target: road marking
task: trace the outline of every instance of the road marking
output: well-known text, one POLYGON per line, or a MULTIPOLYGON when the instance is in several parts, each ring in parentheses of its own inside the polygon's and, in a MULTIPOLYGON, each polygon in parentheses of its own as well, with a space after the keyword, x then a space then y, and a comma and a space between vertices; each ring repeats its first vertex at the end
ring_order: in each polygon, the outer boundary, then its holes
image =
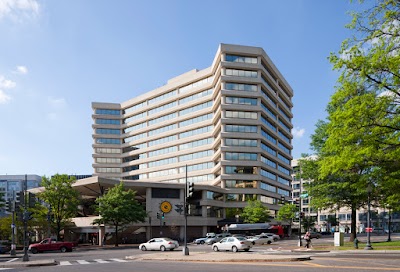
POLYGON ((14 258, 12 259, 5 262, 12 262, 18 260, 20 258, 14 258))
POLYGON ((80 264, 89 264, 91 263, 85 260, 76 260, 76 262, 78 262, 80 264))
POLYGON ((71 265, 73 264, 68 261, 60 261, 59 265, 71 265))
POLYGON ((105 260, 99 259, 95 259, 93 260, 99 263, 108 263, 110 262, 105 260))
POLYGON ((117 262, 129 262, 127 260, 119 259, 115 259, 117 258, 113 259, 109 259, 117 262))

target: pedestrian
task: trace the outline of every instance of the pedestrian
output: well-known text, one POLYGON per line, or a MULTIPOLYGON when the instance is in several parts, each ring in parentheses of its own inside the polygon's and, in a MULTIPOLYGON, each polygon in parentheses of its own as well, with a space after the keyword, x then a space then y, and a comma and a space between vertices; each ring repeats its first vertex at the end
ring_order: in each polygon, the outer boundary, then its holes
POLYGON ((308 232, 306 232, 305 236, 304 234, 304 239, 306 242, 306 243, 305 247, 308 248, 310 247, 311 239, 310 233, 308 232))

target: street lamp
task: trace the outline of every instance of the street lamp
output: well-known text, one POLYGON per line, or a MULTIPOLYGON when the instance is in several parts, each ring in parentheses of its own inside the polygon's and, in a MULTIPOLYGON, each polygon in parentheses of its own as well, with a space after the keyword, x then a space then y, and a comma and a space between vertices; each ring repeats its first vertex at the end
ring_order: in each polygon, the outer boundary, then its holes
POLYGON ((392 207, 388 206, 388 237, 387 242, 391 242, 391 215, 390 208, 392 207))
POLYGON ((371 186, 369 184, 367 188, 368 198, 368 203, 367 220, 367 243, 365 248, 363 249, 367 250, 371 250, 373 249, 371 245, 370 238, 371 224, 370 220, 371 206, 371 202, 370 197, 372 190, 371 186))

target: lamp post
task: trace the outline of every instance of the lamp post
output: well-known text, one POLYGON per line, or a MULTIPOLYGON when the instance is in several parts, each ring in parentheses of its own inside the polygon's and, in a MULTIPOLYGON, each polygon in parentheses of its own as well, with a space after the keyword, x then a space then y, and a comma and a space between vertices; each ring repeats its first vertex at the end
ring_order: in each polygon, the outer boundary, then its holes
POLYGON ((299 160, 299 222, 298 239, 299 239, 298 246, 301 247, 302 247, 301 230, 301 223, 302 205, 302 200, 301 196, 302 192, 302 186, 301 169, 301 164, 299 160))
POLYGON ((371 205, 370 194, 371 196, 372 189, 370 185, 369 184, 367 188, 368 198, 368 203, 367 220, 367 243, 365 248, 363 249, 367 250, 371 250, 373 249, 371 245, 370 237, 371 225, 370 219, 371 205))
POLYGON ((388 208, 388 237, 387 242, 391 242, 391 218, 390 205, 388 208))

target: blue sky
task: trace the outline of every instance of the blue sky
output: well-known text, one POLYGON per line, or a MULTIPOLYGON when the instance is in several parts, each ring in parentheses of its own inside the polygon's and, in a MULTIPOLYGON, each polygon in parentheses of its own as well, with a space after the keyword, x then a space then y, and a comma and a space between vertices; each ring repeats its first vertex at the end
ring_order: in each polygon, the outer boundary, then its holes
POLYGON ((50 176, 55 173, 92 174, 92 135, 91 102, 122 102, 165 84, 168 79, 193 69, 202 69, 210 66, 220 43, 226 43, 258 46, 264 49, 293 88, 294 159, 302 153, 309 153, 309 142, 317 120, 325 118, 325 108, 333 91, 337 76, 327 59, 329 53, 338 51, 343 40, 352 34, 344 27, 351 19, 347 11, 361 8, 357 3, 353 4, 346 0, 245 0, 160 1, 108 0, 0 0, 0 174, 34 174, 50 176))

